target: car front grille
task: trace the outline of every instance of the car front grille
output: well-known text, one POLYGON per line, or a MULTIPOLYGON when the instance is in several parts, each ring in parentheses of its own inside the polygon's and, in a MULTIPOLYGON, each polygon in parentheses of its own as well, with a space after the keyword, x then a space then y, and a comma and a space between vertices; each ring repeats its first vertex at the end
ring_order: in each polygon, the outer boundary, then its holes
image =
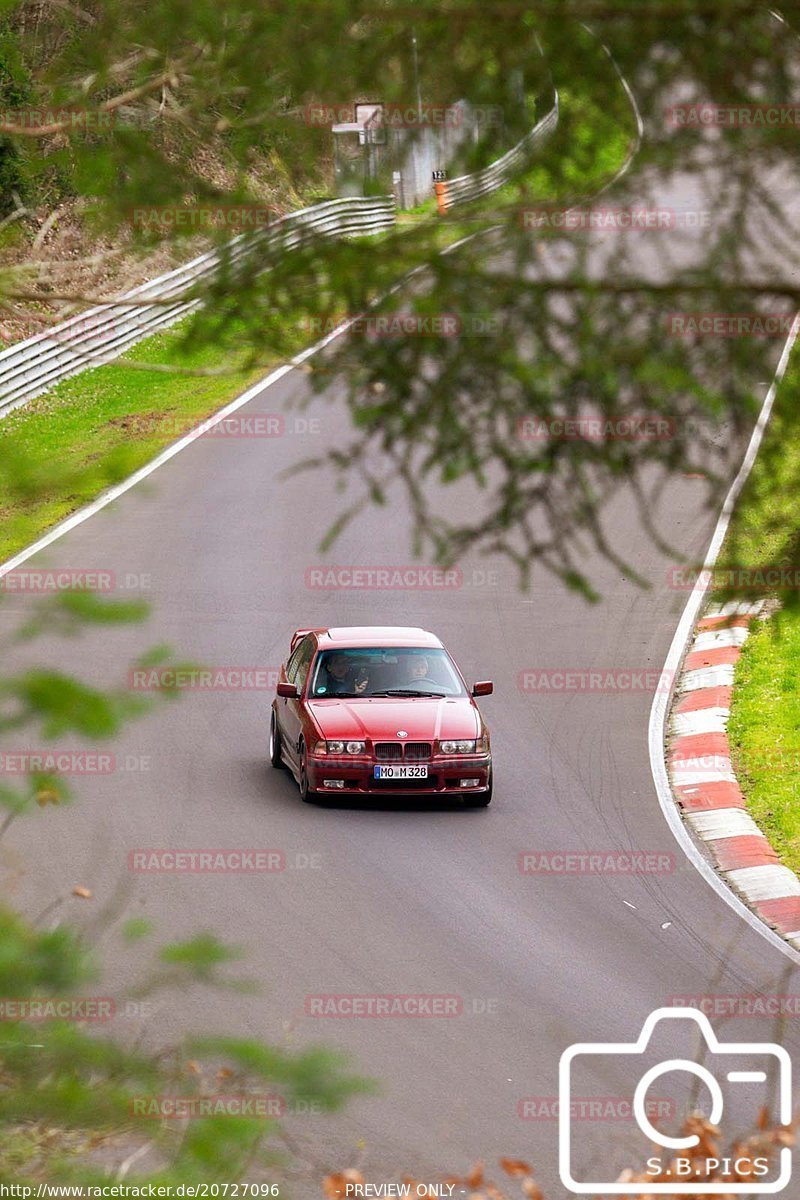
POLYGON ((376 742, 375 747, 375 757, 382 761, 398 761, 404 758, 409 761, 419 761, 429 759, 432 753, 432 744, 428 742, 414 742, 404 743, 399 742, 376 742))
POLYGON ((379 742, 375 744, 375 755, 377 759, 385 761, 398 760, 402 758, 402 754, 403 748, 401 743, 385 742, 379 742))

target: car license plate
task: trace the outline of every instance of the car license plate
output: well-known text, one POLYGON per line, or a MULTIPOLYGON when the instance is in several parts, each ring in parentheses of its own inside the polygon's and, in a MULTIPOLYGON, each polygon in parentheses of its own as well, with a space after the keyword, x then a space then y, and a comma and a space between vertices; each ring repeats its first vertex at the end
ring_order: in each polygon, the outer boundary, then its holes
POLYGON ((426 779, 428 775, 428 765, 375 765, 374 770, 374 778, 384 780, 426 779))

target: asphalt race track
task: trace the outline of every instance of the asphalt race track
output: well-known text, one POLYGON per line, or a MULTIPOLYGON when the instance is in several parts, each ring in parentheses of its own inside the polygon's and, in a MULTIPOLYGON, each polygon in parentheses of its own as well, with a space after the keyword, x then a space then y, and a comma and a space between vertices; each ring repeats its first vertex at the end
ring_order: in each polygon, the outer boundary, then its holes
MULTIPOLYGON (((665 583, 674 560, 658 550, 639 525, 630 496, 619 496, 605 518, 637 569, 653 586, 647 591, 589 554, 585 562, 603 598, 592 607, 541 571, 521 594, 511 565, 498 558, 462 562, 463 586, 448 589, 326 590, 307 586, 306 571, 323 563, 371 566, 410 563, 410 521, 402 495, 362 516, 324 557, 317 544, 342 501, 326 475, 284 477, 285 468, 343 435, 345 409, 333 390, 299 415, 293 405, 309 384, 294 370, 241 410, 249 415, 287 412, 284 437, 201 438, 124 496, 26 564, 105 570, 154 602, 147 626, 89 630, 77 640, 51 636, 12 652, 13 665, 45 661, 103 684, 124 686, 128 663, 149 645, 170 643, 182 659, 215 667, 277 668, 295 627, 378 623, 422 625, 440 635, 469 680, 493 678, 496 694, 480 703, 493 731, 496 782, 494 804, 484 811, 303 806, 289 773, 271 771, 266 759, 270 690, 193 691, 128 727, 113 751, 122 770, 76 781, 80 802, 16 822, 2 846, 14 904, 31 915, 65 895, 52 917, 91 928, 106 969, 97 993, 121 996, 152 950, 125 946, 118 926, 130 914, 155 920, 159 942, 209 930, 247 952, 233 972, 259 982, 256 994, 203 989, 163 993, 146 1020, 122 1014, 116 1022, 122 1034, 170 1044, 185 1030, 217 1029, 298 1047, 323 1040, 346 1051, 356 1069, 381 1081, 379 1095, 354 1101, 340 1117, 294 1116, 292 1129, 330 1167, 362 1162, 372 1180, 464 1169, 477 1157, 520 1156, 533 1164, 550 1200, 567 1195, 557 1179, 556 1121, 521 1117, 520 1101, 557 1096, 559 1055, 575 1041, 633 1041, 650 1012, 678 997, 800 991, 793 963, 741 920, 688 863, 665 823, 651 778, 646 736, 653 691, 525 693, 517 684, 521 669, 660 671, 687 595, 665 583), (134 873, 127 868, 131 851, 147 848, 276 848, 286 856, 286 870, 269 873, 134 873), (674 869, 640 875, 521 874, 518 855, 531 851, 637 851, 674 856, 674 869), (324 995, 448 995, 460 1000, 454 1017, 327 1019, 306 1015, 306 997, 324 995), (296 417, 319 419, 319 432, 295 431, 296 417), (75 883, 92 889, 93 901, 70 898, 75 883)), ((656 522, 690 558, 703 555, 715 522, 697 479, 677 478, 666 488, 656 522)), ((584 1122, 584 1161, 647 1157, 632 1122, 584 1122)), ((754 1018, 717 1023, 717 1032, 730 1040, 771 1040, 776 1023, 754 1018)), ((598 1084, 601 1096, 629 1094, 636 1075, 616 1062, 598 1084)), ((27 602, 9 598, 0 616, 3 635, 12 629, 27 602)), ((800 1051, 800 1023, 789 1020, 781 1032, 788 1049, 800 1051)), ((758 1104, 752 1084, 735 1114, 743 1125, 758 1104)), ((441 510, 456 511, 465 494, 442 492, 441 510)))

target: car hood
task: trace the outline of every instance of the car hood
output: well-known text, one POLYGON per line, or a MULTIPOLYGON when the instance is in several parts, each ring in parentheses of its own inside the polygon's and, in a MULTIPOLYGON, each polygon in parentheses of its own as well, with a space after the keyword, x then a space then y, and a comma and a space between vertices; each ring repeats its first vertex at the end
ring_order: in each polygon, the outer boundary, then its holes
POLYGON ((308 707, 324 738, 329 739, 353 739, 396 740, 399 730, 407 731, 409 741, 432 741, 436 739, 474 739, 481 734, 481 722, 476 708, 469 697, 451 697, 447 698, 401 698, 342 698, 310 701, 308 707))

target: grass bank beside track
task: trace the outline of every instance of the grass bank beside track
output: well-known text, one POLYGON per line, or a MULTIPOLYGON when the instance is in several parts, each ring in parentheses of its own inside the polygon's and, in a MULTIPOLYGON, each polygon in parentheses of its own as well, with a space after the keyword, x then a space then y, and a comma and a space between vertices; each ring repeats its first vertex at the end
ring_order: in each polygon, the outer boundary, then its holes
POLYGON ((717 594, 717 599, 742 598, 742 581, 749 581, 744 593, 748 599, 770 594, 748 573, 768 561, 786 567, 792 584, 773 593, 778 605, 767 619, 755 621, 736 668, 732 708, 728 732, 734 768, 751 814, 787 866, 800 873, 800 587, 800 353, 796 350, 781 387, 767 435, 737 507, 719 565, 735 572, 736 588, 717 594))
MULTIPOLYGON (((231 370, 232 352, 228 341, 186 349, 183 322, 169 330, 146 339, 114 363, 89 369, 59 384, 0 421, 0 562, 4 561, 109 487, 145 464, 180 435, 242 393, 281 360, 262 361, 256 369, 231 370), (18 463, 27 483, 23 490, 11 483, 11 470, 18 463)), ((562 94, 560 123, 549 143, 547 163, 537 161, 520 178, 464 212, 441 220, 431 213, 403 215, 400 224, 434 223, 435 248, 442 249, 493 220, 499 210, 507 217, 525 202, 573 201, 596 191, 619 171, 632 150, 636 123, 627 98, 609 63, 609 79, 614 101, 604 95, 602 103, 576 87, 562 94)), ((295 353, 309 342, 298 313, 295 353)), ((369 241, 380 243, 386 235, 378 235, 369 241)))
POLYGON ((195 372, 219 369, 229 357, 224 348, 206 346, 187 351, 183 346, 181 324, 141 342, 116 363, 91 368, 64 381, 0 421, 0 563, 39 537, 42 533, 151 460, 166 446, 242 392, 266 373, 263 365, 249 371, 233 370, 208 376, 195 372), (20 495, 19 480, 10 479, 16 463, 24 473, 26 484, 20 495), (161 371, 143 369, 154 364, 170 366, 179 370, 161 371))

